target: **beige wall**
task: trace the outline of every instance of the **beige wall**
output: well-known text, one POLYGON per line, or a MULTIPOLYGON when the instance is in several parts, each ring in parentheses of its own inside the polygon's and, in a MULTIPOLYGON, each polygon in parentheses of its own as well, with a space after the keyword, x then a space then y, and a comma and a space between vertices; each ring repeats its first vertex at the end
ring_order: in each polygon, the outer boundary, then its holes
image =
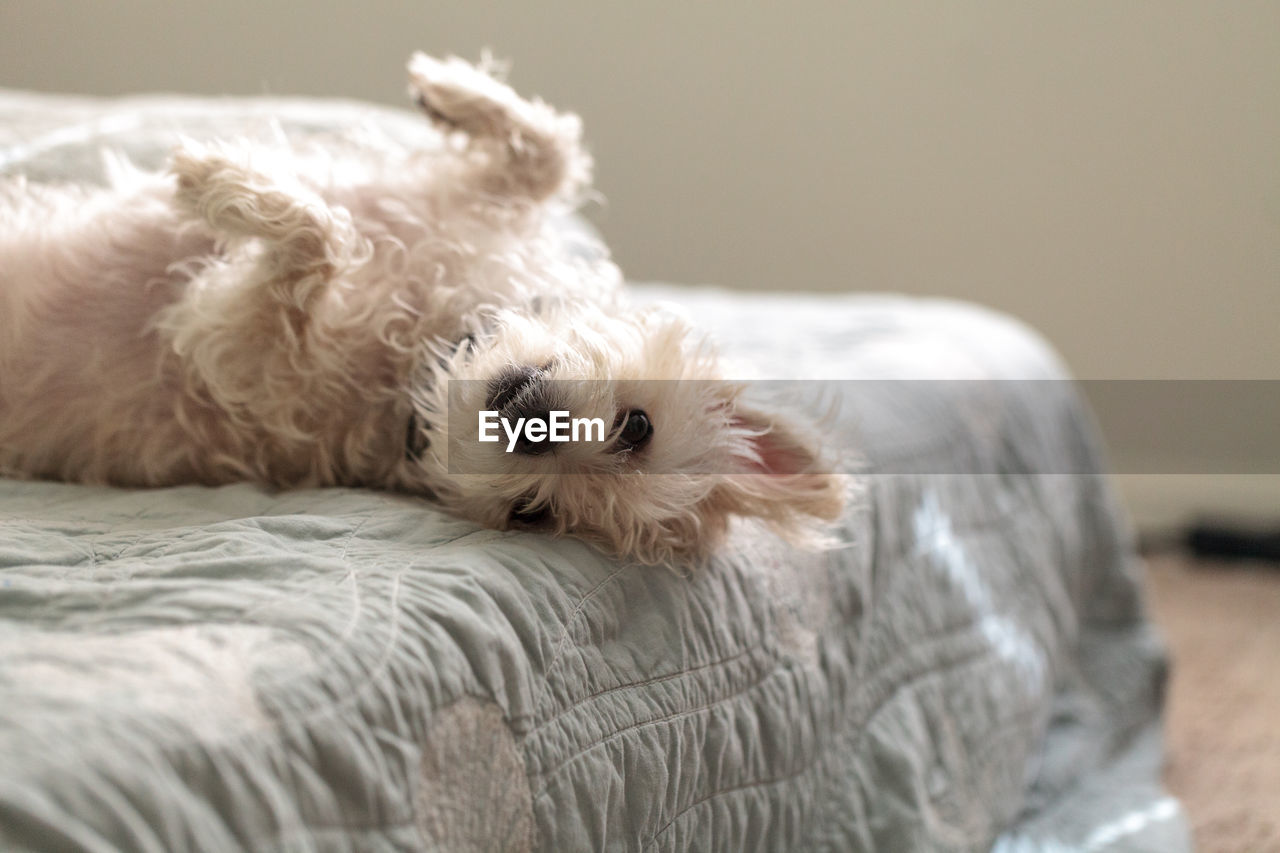
POLYGON ((1280 2, 1200 0, 918 3, 908 0, 826 3, 548 2, 507 4, 228 0, 213 3, 5 0, 0 6, 0 86, 107 93, 163 89, 195 92, 335 94, 400 103, 403 59, 414 47, 474 57, 485 44, 514 60, 513 83, 584 115, 608 204, 596 217, 629 276, 761 288, 892 290, 963 297, 1012 312, 1044 331, 1080 375, 1092 377, 1280 377, 1280 2))

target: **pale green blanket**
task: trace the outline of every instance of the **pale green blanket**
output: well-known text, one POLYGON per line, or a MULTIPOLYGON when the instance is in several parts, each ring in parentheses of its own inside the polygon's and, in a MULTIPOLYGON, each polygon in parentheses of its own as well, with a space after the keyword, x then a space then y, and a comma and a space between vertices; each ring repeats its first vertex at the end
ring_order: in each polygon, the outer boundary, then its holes
MULTIPOLYGON (((902 382, 888 398, 840 385, 842 438, 858 453, 861 494, 838 529, 845 547, 823 554, 797 553, 764 533, 743 528, 712 566, 691 576, 614 562, 578 542, 476 529, 413 499, 343 489, 270 495, 250 486, 131 491, 0 480, 0 849, 58 850, 1001 850, 1188 850, 1181 807, 1160 789, 1158 725, 1166 662, 1141 608, 1140 571, 1100 470, 1089 418, 1069 394, 1030 399, 1020 384, 967 408, 926 383, 902 382), (950 459, 966 459, 962 474, 916 464, 950 459)), ((892 299, 753 296, 662 290, 718 332, 730 354, 768 374, 812 378, 1059 378, 1061 369, 1036 337, 1008 320, 962 305, 892 299)), ((162 100, 69 106, 12 95, 0 168, 48 178, 97 139, 157 152, 156 127, 182 113, 162 100)), ((290 107, 340 123, 362 108, 308 103, 290 107)), ((408 134, 410 116, 360 112, 408 134)), ((234 109, 184 102, 188 119, 234 109)))

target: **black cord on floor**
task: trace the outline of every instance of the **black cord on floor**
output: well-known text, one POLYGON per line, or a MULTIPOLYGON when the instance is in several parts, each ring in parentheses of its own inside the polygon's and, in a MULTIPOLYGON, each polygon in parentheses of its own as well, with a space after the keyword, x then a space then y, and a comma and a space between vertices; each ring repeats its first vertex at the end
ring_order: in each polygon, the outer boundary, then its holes
POLYGON ((1187 530, 1185 540, 1187 549, 1198 558, 1226 560, 1259 560, 1280 563, 1280 526, 1263 528, 1227 521, 1204 520, 1194 523, 1187 530))
POLYGON ((1183 527, 1160 530, 1148 530, 1141 532, 1138 538, 1138 551, 1147 556, 1176 552, 1185 553, 1195 558, 1210 561, 1265 561, 1280 564, 1280 524, 1272 526, 1253 524, 1231 519, 1204 518, 1183 527))

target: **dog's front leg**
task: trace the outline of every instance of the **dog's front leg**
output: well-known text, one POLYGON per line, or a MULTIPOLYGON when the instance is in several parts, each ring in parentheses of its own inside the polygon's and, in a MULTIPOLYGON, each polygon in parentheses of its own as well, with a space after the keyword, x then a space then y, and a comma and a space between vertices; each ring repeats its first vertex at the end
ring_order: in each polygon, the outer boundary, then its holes
POLYGON ((221 245, 211 257, 192 260, 188 285, 154 322, 180 367, 182 379, 177 419, 203 443, 212 446, 242 475, 279 483, 334 482, 341 478, 331 453, 341 442, 342 409, 372 384, 356 367, 360 341, 347 330, 336 332, 357 293, 338 294, 338 283, 354 276, 371 254, 369 240, 359 233, 347 208, 327 203, 316 191, 294 177, 299 164, 288 153, 236 144, 198 145, 190 142, 173 154, 170 170, 176 181, 174 203, 194 227, 212 229, 221 245))
POLYGON ((254 240, 262 243, 252 289, 240 289, 240 298, 258 301, 260 311, 285 312, 288 328, 298 334, 307 323, 313 304, 330 280, 368 255, 368 243, 354 230, 350 213, 344 208, 330 205, 318 194, 291 177, 286 167, 272 169, 270 175, 251 166, 251 159, 269 155, 225 144, 207 145, 186 143, 173 154, 170 168, 177 181, 176 202, 229 240, 254 240))
POLYGON ((441 61, 418 52, 409 62, 410 90, 419 108, 437 125, 466 134, 473 149, 482 154, 469 176, 475 189, 503 203, 511 199, 541 202, 556 196, 572 197, 590 183, 591 161, 581 144, 581 122, 577 115, 558 112, 540 99, 526 100, 485 70, 455 57, 441 61))

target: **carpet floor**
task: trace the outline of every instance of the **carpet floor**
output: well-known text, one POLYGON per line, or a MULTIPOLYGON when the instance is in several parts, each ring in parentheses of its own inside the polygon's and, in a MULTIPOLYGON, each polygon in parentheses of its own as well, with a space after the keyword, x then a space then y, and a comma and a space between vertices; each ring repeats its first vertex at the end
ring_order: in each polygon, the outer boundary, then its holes
POLYGON ((1173 659, 1173 673, 1165 728, 1167 749, 1165 780, 1171 792, 1182 800, 1193 828, 1197 850, 1212 853, 1280 853, 1280 566, 1257 563, 1208 563, 1170 554, 1149 557, 1148 584, 1153 615, 1163 631, 1173 659))

